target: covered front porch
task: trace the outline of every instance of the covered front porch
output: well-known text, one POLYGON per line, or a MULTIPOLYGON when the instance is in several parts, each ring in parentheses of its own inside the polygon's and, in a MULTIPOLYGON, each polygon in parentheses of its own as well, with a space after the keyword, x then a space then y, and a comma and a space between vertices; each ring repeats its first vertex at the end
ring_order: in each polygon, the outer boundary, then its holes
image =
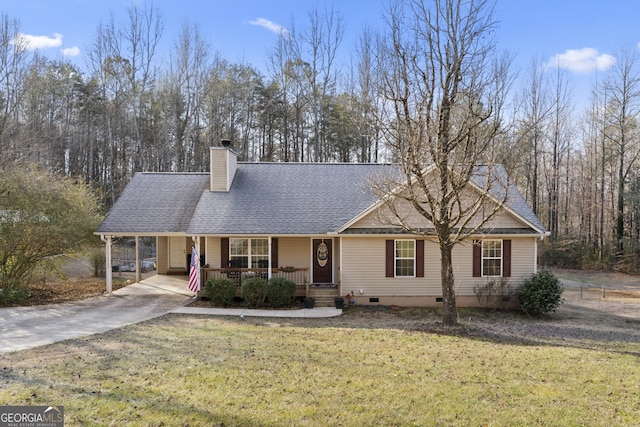
POLYGON ((250 278, 259 277, 267 280, 271 278, 283 278, 291 281, 296 284, 296 297, 309 297, 311 284, 309 278, 309 269, 304 267, 260 268, 236 268, 232 267, 224 268, 216 268, 202 267, 200 276, 202 281, 203 286, 209 279, 222 278, 228 278, 234 281, 236 288, 236 296, 240 296, 240 291, 243 281, 250 278))
POLYGON ((319 294, 321 290, 332 290, 331 294, 340 295, 339 239, 310 236, 249 236, 245 237, 225 236, 201 236, 195 237, 181 236, 160 236, 158 240, 158 274, 188 274, 192 245, 196 246, 200 259, 202 288, 211 278, 230 278, 236 283, 236 295, 240 297, 240 291, 243 281, 249 278, 260 277, 268 280, 272 278, 284 278, 296 283, 296 297, 309 297, 319 294))

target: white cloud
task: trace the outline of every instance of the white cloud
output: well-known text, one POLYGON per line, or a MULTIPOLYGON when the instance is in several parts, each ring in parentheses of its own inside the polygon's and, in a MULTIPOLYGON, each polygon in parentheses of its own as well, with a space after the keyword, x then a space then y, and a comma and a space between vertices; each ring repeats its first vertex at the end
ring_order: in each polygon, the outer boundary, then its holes
POLYGON ((249 24, 262 27, 270 31, 280 35, 284 35, 288 34, 288 30, 284 27, 269 20, 264 18, 258 18, 252 21, 249 21, 249 24))
POLYGON ((53 37, 45 36, 36 36, 28 34, 23 33, 19 33, 16 38, 13 42, 13 44, 22 44, 29 50, 34 50, 38 49, 47 48, 58 47, 62 45, 63 34, 54 33, 53 37))
POLYGON ((74 47, 60 49, 63 55, 63 56, 68 57, 78 56, 80 53, 80 49, 76 46, 72 46, 74 47))
POLYGON ((545 65, 546 68, 553 68, 558 67, 569 70, 576 73, 588 73, 596 70, 601 71, 609 69, 616 61, 614 57, 608 54, 602 54, 593 48, 584 48, 575 50, 570 49, 561 54, 557 54, 550 59, 545 65))

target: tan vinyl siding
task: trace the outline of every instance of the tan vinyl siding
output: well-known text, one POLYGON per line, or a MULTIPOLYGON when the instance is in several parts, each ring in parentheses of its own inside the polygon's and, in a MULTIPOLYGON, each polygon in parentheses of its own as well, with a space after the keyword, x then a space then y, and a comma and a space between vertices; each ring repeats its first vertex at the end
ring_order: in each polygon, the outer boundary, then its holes
MULTIPOLYGON (((380 210, 375 210, 366 215, 348 228, 372 228, 389 227, 391 216, 385 207, 380 210)), ((517 228, 528 227, 524 223, 507 211, 503 211, 496 214, 491 220, 484 224, 482 228, 517 228)), ((416 210, 409 206, 407 202, 402 202, 403 207, 399 208, 406 223, 417 228, 433 228, 432 223, 420 215, 416 210)), ((480 212, 477 216, 477 220, 471 222, 468 226, 473 226, 478 224, 484 212, 480 212)))
POLYGON ((227 168, 226 187, 226 191, 229 191, 233 182, 237 167, 237 156, 226 149, 227 155, 227 168))
POLYGON ((527 226, 524 223, 513 216, 509 213, 505 212, 500 212, 494 217, 486 223, 484 224, 482 228, 522 228, 527 226))
MULTIPOLYGON (((518 228, 529 227, 518 219, 506 211, 503 211, 496 214, 493 218, 482 225, 482 229, 501 228, 518 228)), ((471 222, 468 226, 475 226, 480 223, 479 219, 471 222)))
POLYGON ((211 191, 229 191, 234 178, 237 167, 237 157, 235 153, 225 148, 217 147, 210 147, 210 187, 211 191))
POLYGON ((353 292, 359 295, 360 289, 364 291, 363 295, 372 297, 386 295, 412 296, 423 295, 440 295, 441 291, 439 271, 439 259, 438 246, 432 242, 425 240, 425 277, 397 278, 385 278, 385 238, 373 237, 342 237, 342 263, 341 272, 343 293, 353 292))
POLYGON ((159 236, 157 239, 156 255, 157 257, 157 274, 166 274, 168 270, 168 236, 159 236))
POLYGON ((218 237, 206 237, 206 255, 205 264, 208 264, 210 268, 221 268, 220 262, 221 260, 221 239, 218 237))
MULTIPOLYGON (((348 293, 352 291, 357 295, 361 295, 359 291, 363 289, 363 297, 402 296, 442 296, 439 246, 434 242, 425 240, 425 278, 385 278, 385 237, 342 237, 342 293, 348 293)), ((477 284, 490 279, 484 278, 473 278, 472 273, 472 246, 471 241, 455 245, 452 253, 456 295, 474 297, 473 286, 477 284)), ((536 242, 534 237, 511 237, 512 245, 511 277, 507 280, 515 287, 535 271, 535 258, 536 242)))
POLYGON ((306 237, 278 237, 278 255, 279 267, 283 267, 292 266, 298 268, 309 268, 311 247, 311 240, 306 237))
POLYGON ((210 187, 211 191, 227 191, 227 178, 228 174, 227 161, 227 150, 215 149, 212 147, 210 151, 210 164, 211 170, 210 187))
MULTIPOLYGON (((392 222, 393 218, 386 206, 379 209, 375 209, 353 224, 348 228, 367 228, 376 227, 374 228, 384 227, 392 222)), ((405 201, 398 203, 398 211, 408 223, 417 227, 432 228, 432 223, 423 217, 412 207, 405 201)))

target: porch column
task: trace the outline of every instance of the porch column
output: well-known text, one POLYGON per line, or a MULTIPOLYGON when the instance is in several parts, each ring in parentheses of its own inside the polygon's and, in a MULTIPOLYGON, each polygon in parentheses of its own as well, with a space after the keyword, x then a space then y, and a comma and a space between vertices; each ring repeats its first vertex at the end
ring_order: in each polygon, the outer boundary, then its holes
MULTIPOLYGON (((537 258, 538 248, 538 238, 534 238, 534 242, 533 261, 533 273, 536 274, 537 274, 538 270, 537 264, 538 260, 537 258)), ((542 240, 542 236, 540 239, 542 240)))
POLYGON ((106 236, 102 235, 101 238, 102 241, 105 242, 106 264, 105 277, 106 275, 106 291, 110 296, 112 293, 112 257, 111 252, 112 240, 111 236, 106 236))
POLYGON ((269 236, 268 239, 268 273, 267 280, 270 280, 272 276, 272 267, 271 269, 272 261, 272 236, 269 236))
POLYGON ((139 257, 140 253, 139 248, 139 236, 135 236, 135 249, 136 253, 135 262, 136 267, 135 270, 135 282, 140 282, 141 278, 141 265, 139 257))

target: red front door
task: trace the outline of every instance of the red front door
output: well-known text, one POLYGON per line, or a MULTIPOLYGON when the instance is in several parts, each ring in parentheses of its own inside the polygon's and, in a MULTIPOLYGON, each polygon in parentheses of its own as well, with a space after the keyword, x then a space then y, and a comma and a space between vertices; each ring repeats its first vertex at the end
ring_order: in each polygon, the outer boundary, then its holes
POLYGON ((313 284, 329 284, 333 282, 332 267, 332 241, 329 239, 313 239, 313 284))

